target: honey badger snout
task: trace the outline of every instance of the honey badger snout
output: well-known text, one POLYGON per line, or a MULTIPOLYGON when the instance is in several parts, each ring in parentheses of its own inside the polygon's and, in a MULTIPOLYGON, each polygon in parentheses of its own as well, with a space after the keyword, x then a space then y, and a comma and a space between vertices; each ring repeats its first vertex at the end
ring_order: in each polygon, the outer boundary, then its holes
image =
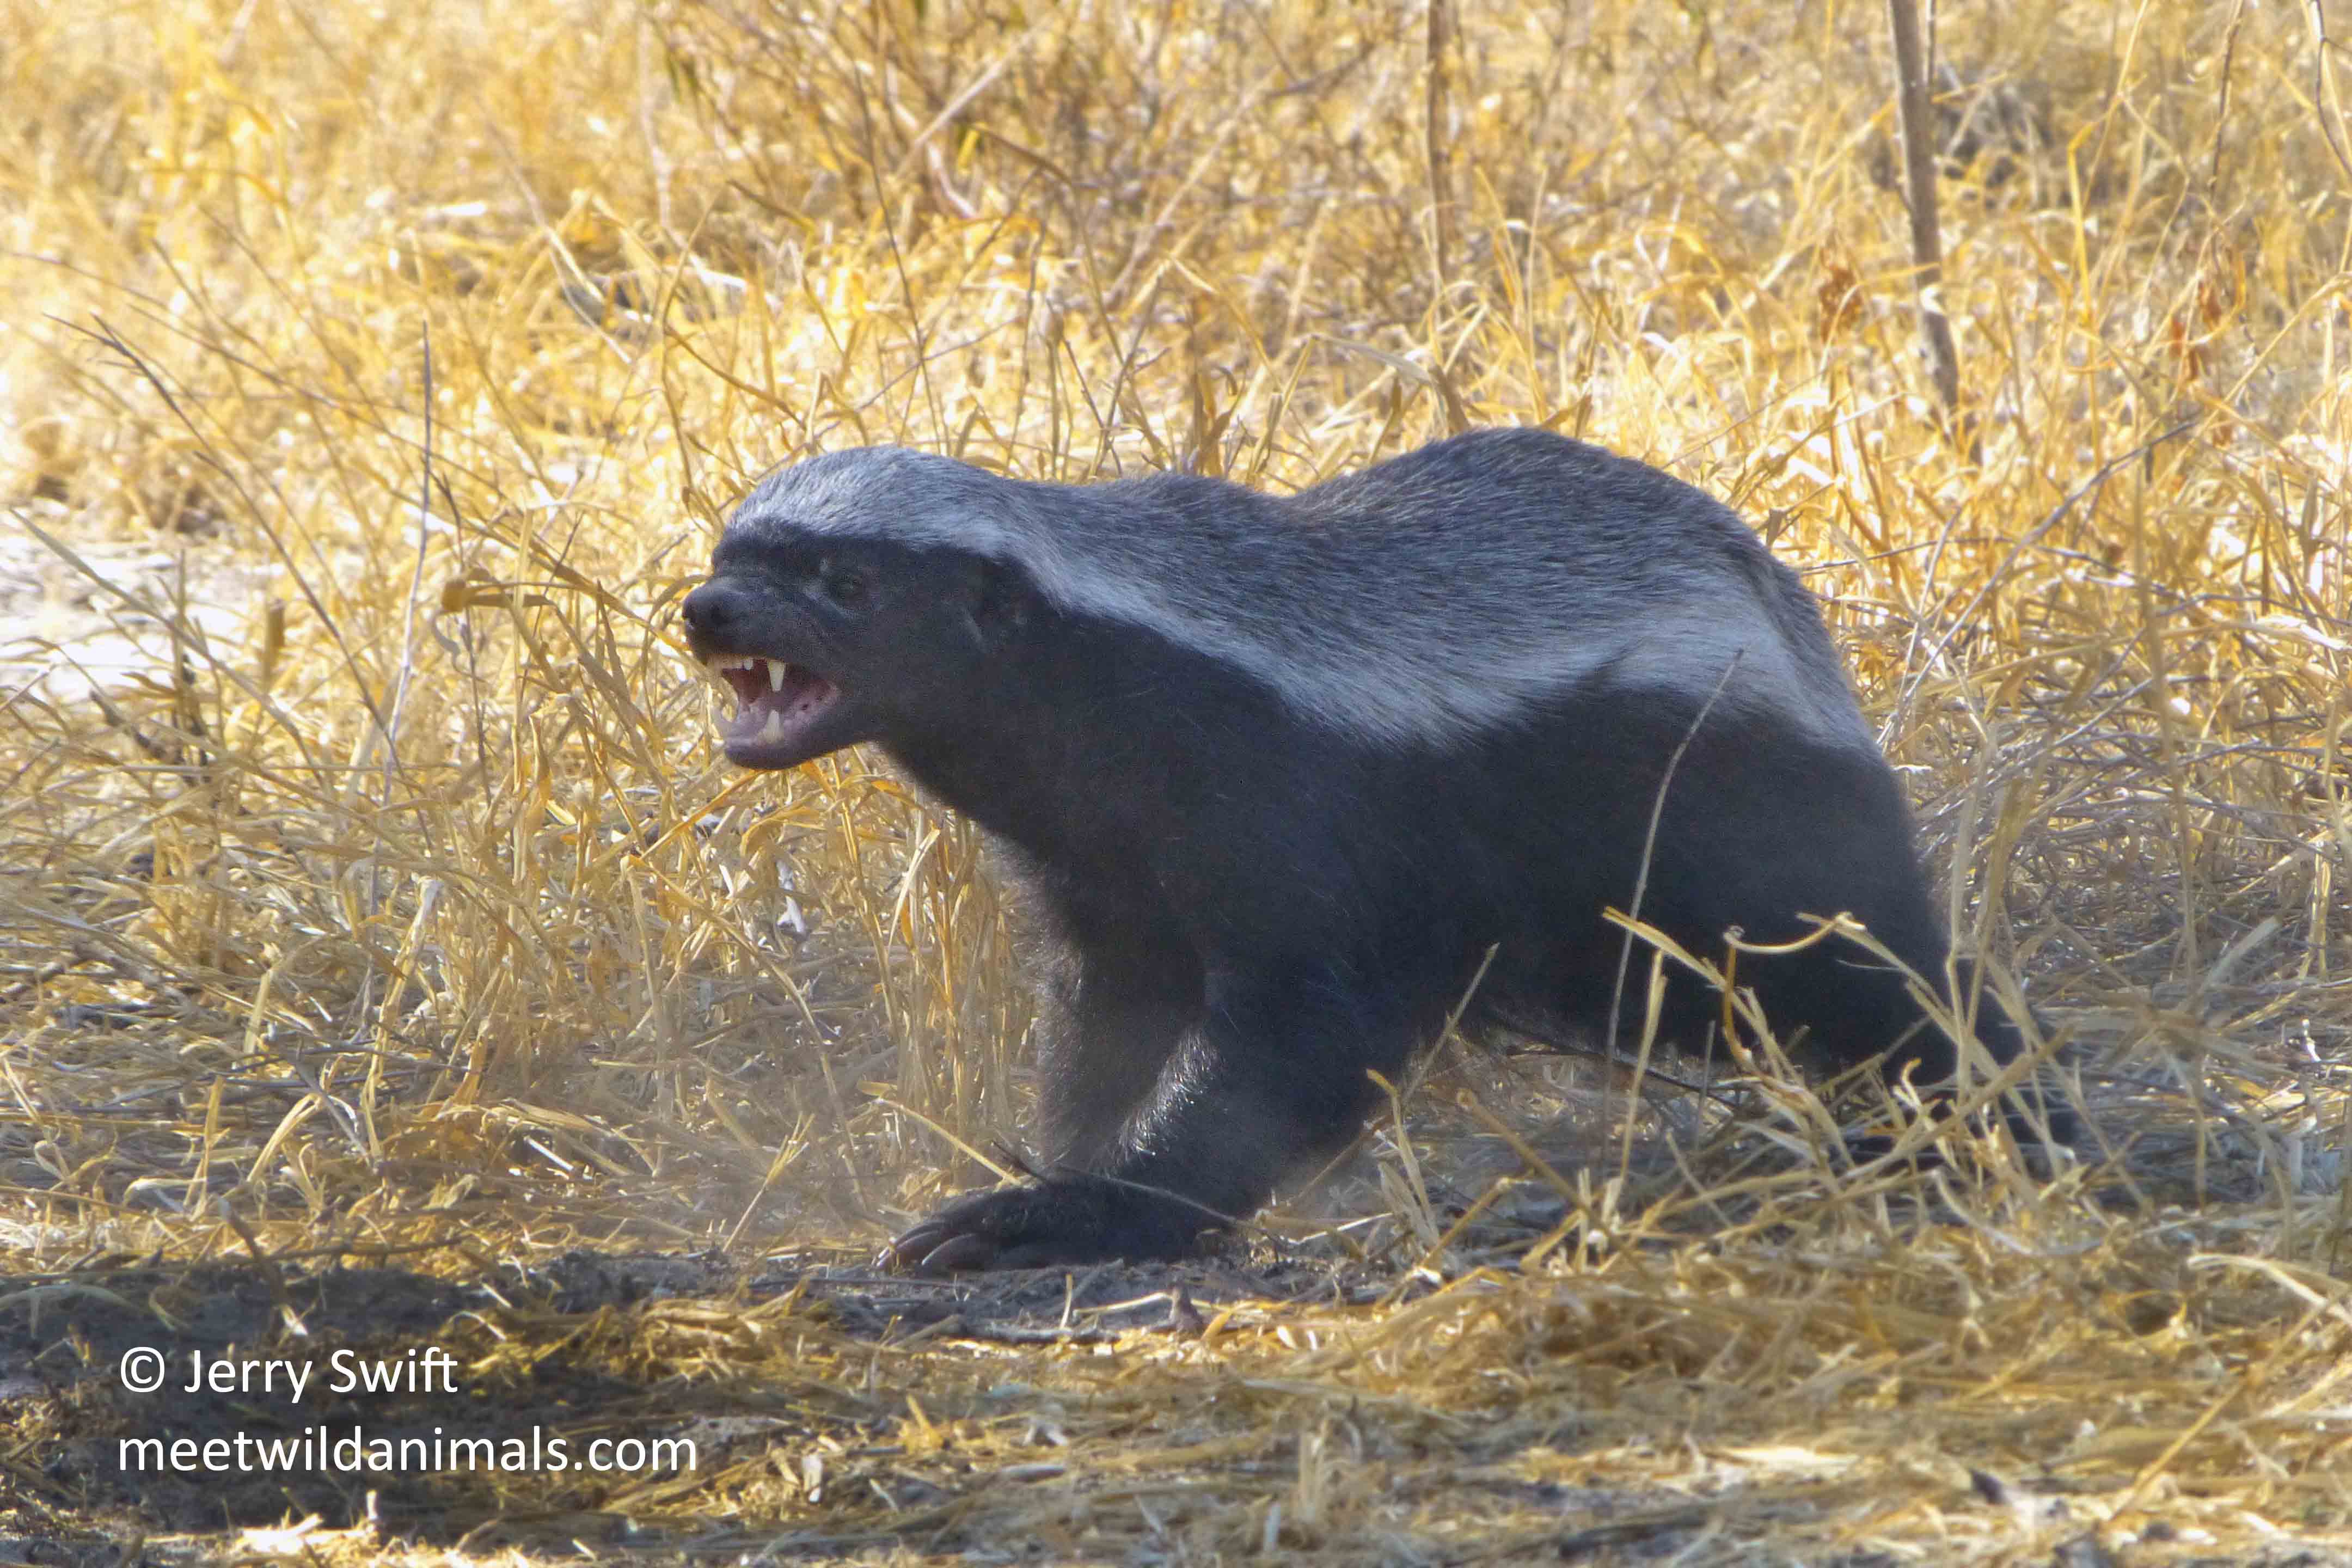
POLYGON ((754 602, 751 592, 725 577, 711 579, 687 595, 679 612, 698 653, 712 646, 724 646, 750 622, 754 602))

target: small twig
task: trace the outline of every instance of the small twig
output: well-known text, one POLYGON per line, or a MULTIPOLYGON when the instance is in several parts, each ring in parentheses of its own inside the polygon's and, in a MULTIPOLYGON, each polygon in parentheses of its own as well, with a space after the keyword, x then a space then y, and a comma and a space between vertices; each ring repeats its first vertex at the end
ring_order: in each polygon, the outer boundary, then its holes
POLYGON ((2235 53, 2247 0, 2237 0, 2225 36, 2220 77, 2219 96, 2207 185, 2209 203, 2217 186, 2221 161, 2223 133, 2231 103, 2231 76, 2235 53))
POLYGON ((2338 132, 2329 115, 2329 88, 2333 79, 2328 69, 2328 54, 2334 43, 2327 32, 2322 0, 2308 0, 2307 7, 2315 37, 2314 84, 2314 110, 2323 139, 2347 178, 2352 178, 2352 160, 2340 142, 2338 132))
POLYGON ((389 712, 385 719, 384 787, 388 803, 396 758, 398 729, 415 665, 417 605, 421 595, 428 547, 434 474, 434 372, 429 324, 423 329, 422 407, 424 419, 422 458, 416 516, 416 548, 404 613, 401 658, 389 712))
POLYGON ((1956 346, 1941 299, 1941 245, 1936 186, 1936 159, 1930 123, 1932 111, 1926 62, 1926 47, 1915 0, 1887 0, 1897 73, 1897 113, 1903 147, 1916 286, 1918 296, 1923 342, 1940 397, 1948 413, 1958 414, 1959 398, 1956 346))
POLYGON ((1453 0, 1428 0, 1425 66, 1425 142, 1433 227, 1433 244, 1436 290, 1442 294, 1456 249, 1457 224, 1451 164, 1451 98, 1448 58, 1456 32, 1453 0))
POLYGON ((1630 923, 1640 920, 1667 792, 1681 761, 1744 658, 1744 648, 1737 651, 1669 758, 1654 799, 1627 918, 1628 923, 1620 955, 1603 1039, 1605 1047, 1613 1052, 1619 1029, 1622 994, 1634 938, 1630 923))

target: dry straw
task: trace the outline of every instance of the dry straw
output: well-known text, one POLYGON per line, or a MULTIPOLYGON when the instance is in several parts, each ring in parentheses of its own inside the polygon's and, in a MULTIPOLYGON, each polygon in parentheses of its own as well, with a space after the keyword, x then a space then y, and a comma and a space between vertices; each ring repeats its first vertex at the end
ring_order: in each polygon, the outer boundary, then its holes
MULTIPOLYGON (((2135 1539, 2233 1551, 2352 1531, 2352 1258, 2347 1247, 2348 453, 2345 65, 2322 8, 2075 3, 1942 8, 1936 61, 1945 273, 1961 384, 1948 416, 1919 363, 1883 13, 1867 7, 1462 5, 1458 16, 1335 5, 431 6, 2 0, 0 613, 0 1226, 31 1311, 133 1258, 248 1263, 279 1289, 335 1260, 469 1279, 575 1248, 766 1251, 846 1263, 981 1166, 1025 1104, 1021 961, 975 838, 857 753, 773 778, 728 770, 673 616, 731 499, 771 463, 858 442, 903 441, 1026 477, 1076 479, 1173 466, 1295 488, 1474 422, 1544 424, 1645 457, 1733 500, 1825 596, 1970 945, 2056 1029, 2103 1142, 2046 1184, 2005 1144, 1852 1164, 1835 1136, 1855 1107, 1805 1089, 1753 1017, 1705 1095, 1572 1060, 1454 1050, 1368 1139, 1370 1177, 1268 1220, 1249 1265, 970 1289, 919 1333, 869 1315, 886 1284, 580 1311, 516 1302, 468 1352, 489 1380, 554 1351, 672 1402, 764 1400, 718 1463, 660 1485, 564 1478, 478 1504, 551 1542, 628 1517, 687 1555, 950 1554, 1034 1541, 1056 1560, 1469 1561, 1679 1549, 1682 1561, 2018 1561, 2135 1539)), ((356 1561, 401 1550, 336 1520, 298 1543, 356 1561)), ((0 1499, 73 1519, 20 1449, 0 1499)))

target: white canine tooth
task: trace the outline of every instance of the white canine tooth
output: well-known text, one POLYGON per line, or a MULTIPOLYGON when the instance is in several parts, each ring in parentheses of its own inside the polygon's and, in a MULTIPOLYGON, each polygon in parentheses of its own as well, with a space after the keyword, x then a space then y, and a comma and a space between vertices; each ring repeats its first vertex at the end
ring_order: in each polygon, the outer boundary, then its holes
POLYGON ((760 738, 761 743, 773 743, 782 740, 784 734, 784 725, 782 711, 772 709, 767 712, 760 738))
POLYGON ((766 661, 768 677, 772 693, 781 690, 785 681, 788 666, 782 661, 771 658, 766 661))

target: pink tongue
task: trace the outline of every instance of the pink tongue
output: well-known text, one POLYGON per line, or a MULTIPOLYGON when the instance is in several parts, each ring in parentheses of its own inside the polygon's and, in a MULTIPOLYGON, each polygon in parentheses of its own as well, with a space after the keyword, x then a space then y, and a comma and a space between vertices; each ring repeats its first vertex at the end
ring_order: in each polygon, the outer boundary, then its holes
POLYGON ((730 670, 727 676, 738 697, 738 711, 728 725, 724 739, 732 742, 780 739, 804 725, 833 700, 837 689, 822 678, 797 667, 790 668, 782 688, 771 688, 764 665, 749 670, 730 670), (782 734, 769 732, 770 715, 780 715, 782 734))
POLYGON ((758 697, 749 701, 739 703, 737 712, 728 725, 725 739, 738 741, 757 740, 766 724, 768 713, 783 712, 786 726, 792 722, 789 705, 793 694, 789 689, 771 693, 763 689, 758 697))

